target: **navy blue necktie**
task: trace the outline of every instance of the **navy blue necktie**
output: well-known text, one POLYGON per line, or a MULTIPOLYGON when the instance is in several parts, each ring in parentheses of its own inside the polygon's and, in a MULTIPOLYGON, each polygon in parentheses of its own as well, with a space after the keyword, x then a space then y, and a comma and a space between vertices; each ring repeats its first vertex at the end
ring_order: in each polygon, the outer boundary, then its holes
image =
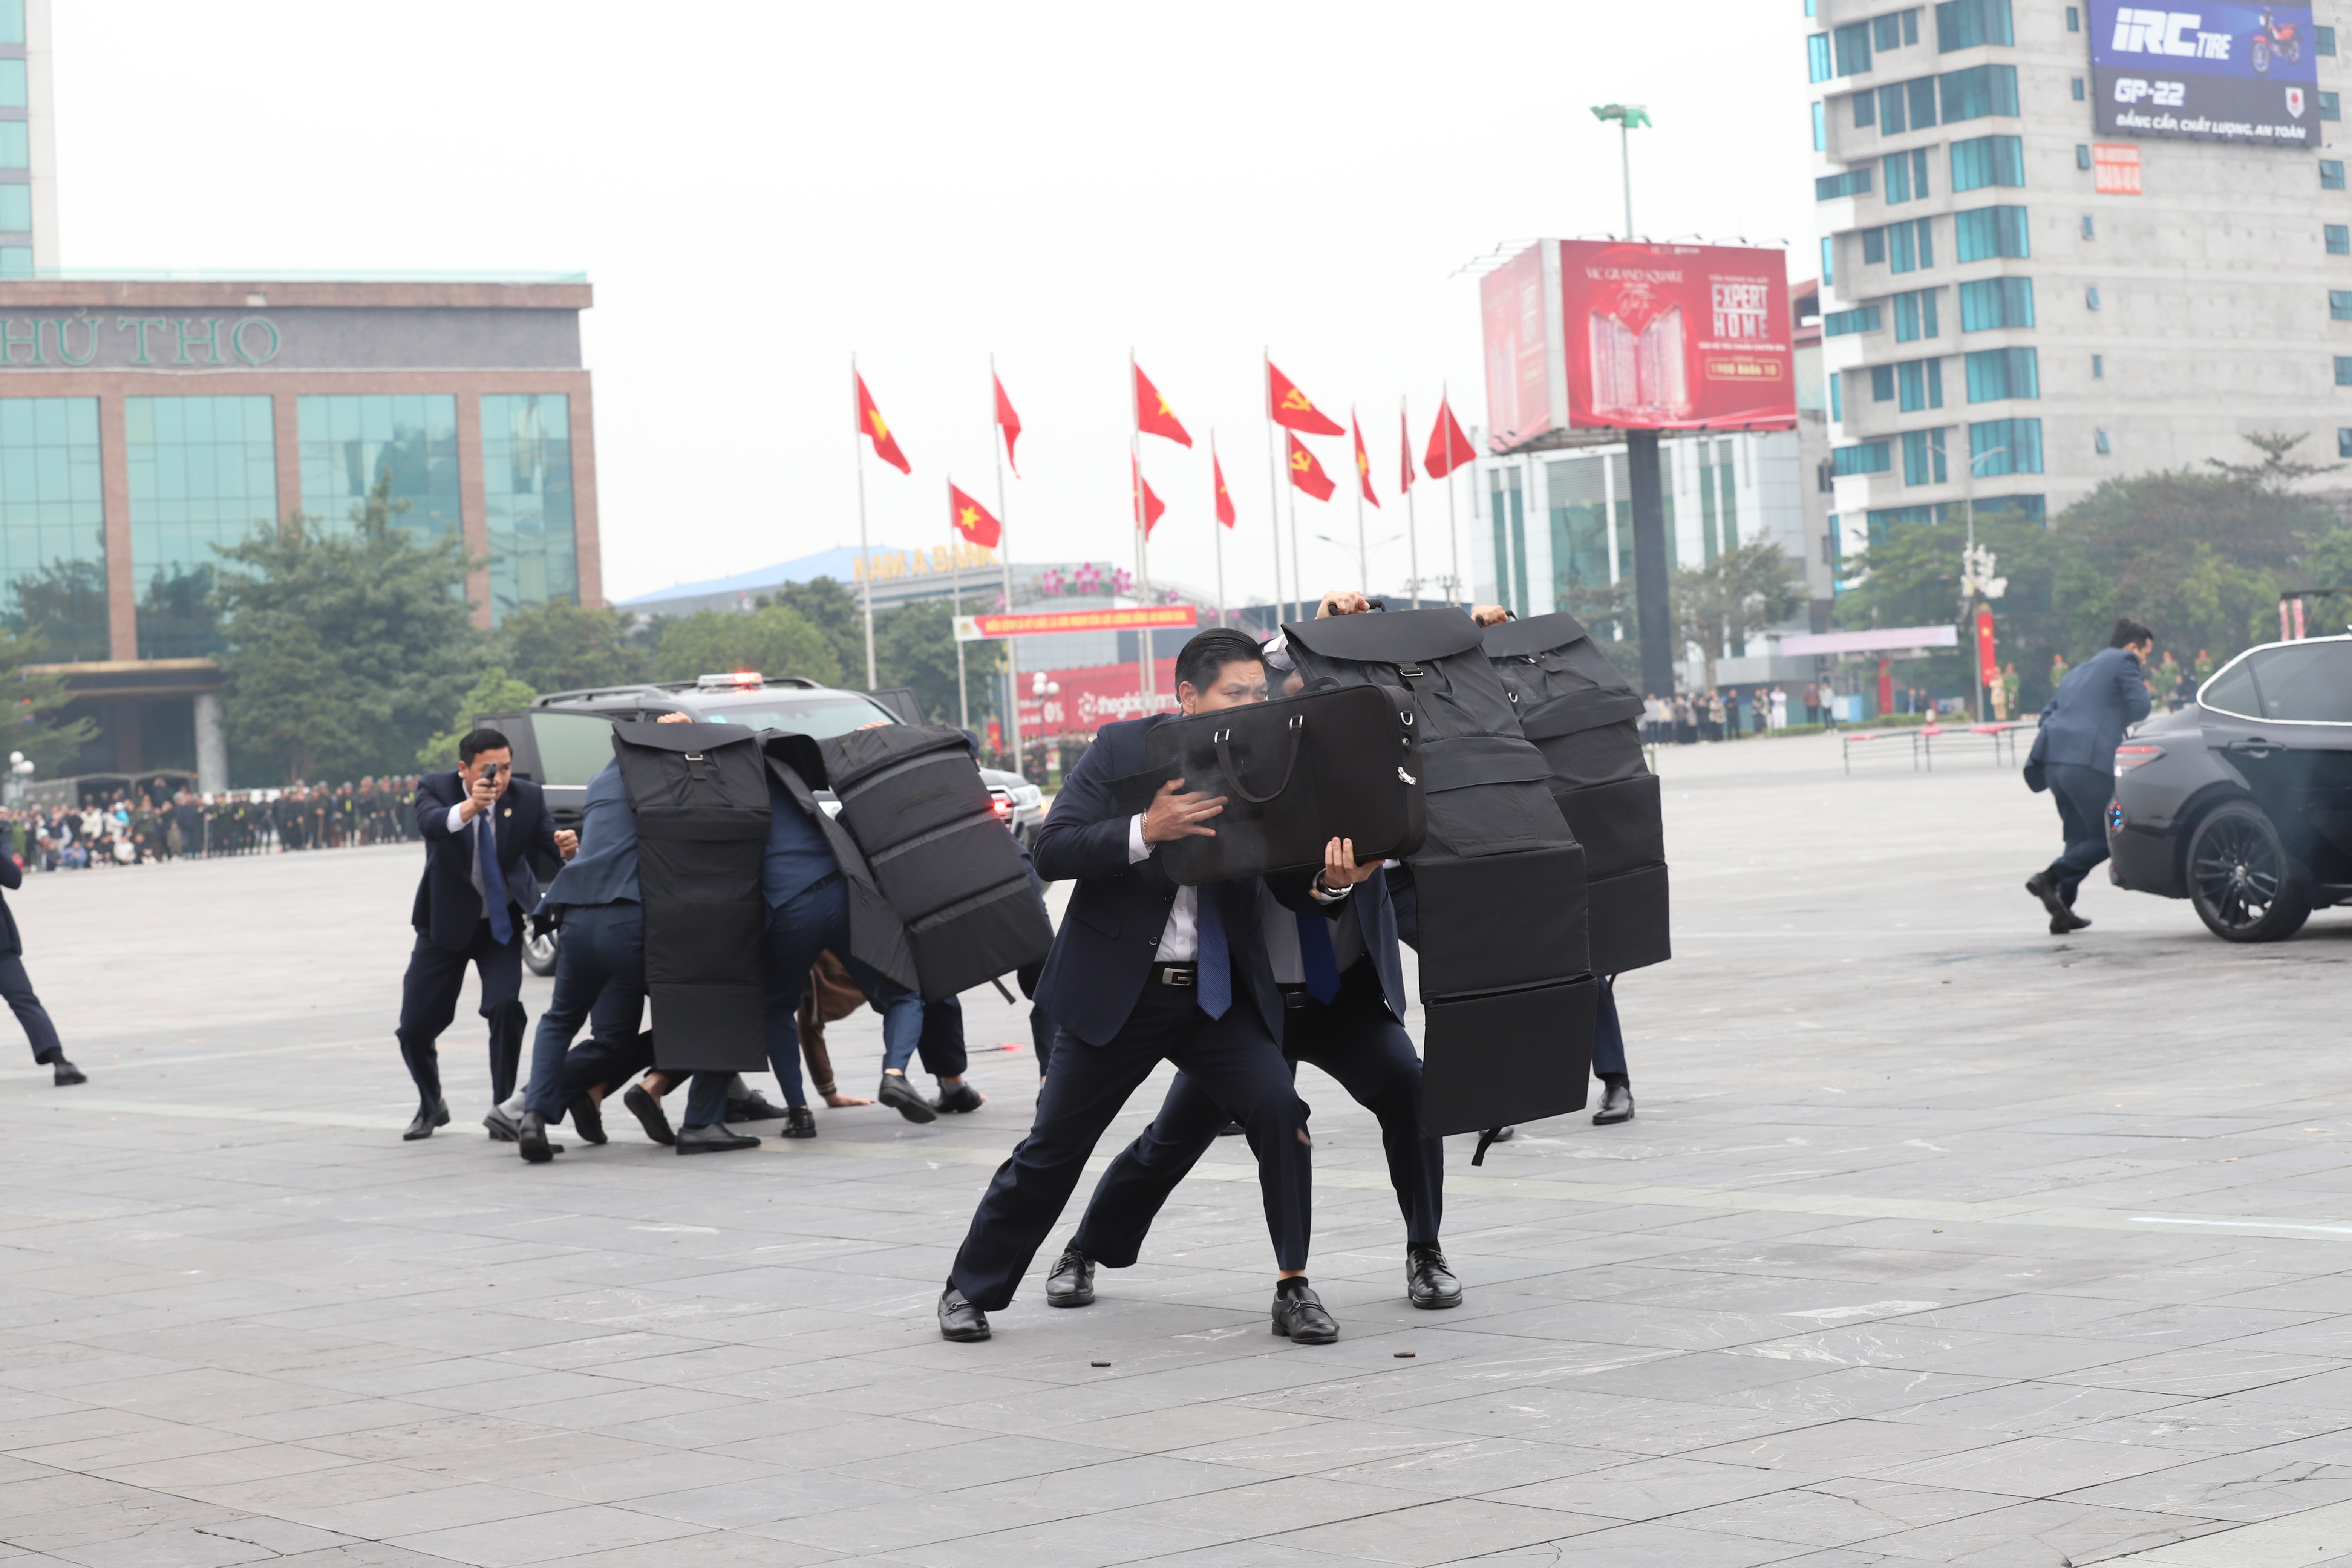
POLYGON ((1339 991, 1339 978, 1327 919, 1320 912, 1296 912, 1305 984, 1309 995, 1327 1005, 1334 999, 1339 991))
POLYGON ((494 939, 502 945, 512 940, 513 930, 508 909, 508 897, 500 870, 494 832, 487 812, 478 819, 477 857, 480 869, 486 911, 494 939))
POLYGON ((1197 968, 1197 1000, 1202 1009, 1213 1019, 1221 1018, 1232 1005, 1232 980, 1226 935, 1212 886, 1202 886, 1196 892, 1197 968))

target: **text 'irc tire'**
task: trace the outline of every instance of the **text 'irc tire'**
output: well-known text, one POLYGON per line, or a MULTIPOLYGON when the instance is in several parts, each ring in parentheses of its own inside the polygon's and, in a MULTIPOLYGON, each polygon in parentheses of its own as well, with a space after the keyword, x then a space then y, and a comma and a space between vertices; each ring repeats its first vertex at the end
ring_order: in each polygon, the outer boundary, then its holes
POLYGON ((2225 804, 2207 815, 2196 826, 2189 843, 2186 878, 2194 909, 2209 930, 2227 942, 2248 942, 2281 941, 2303 926, 2311 910, 2305 872, 2286 852, 2267 816, 2254 805, 2241 801, 2225 804))
POLYGON ((551 929, 542 934, 526 930, 523 937, 521 956, 524 965, 531 973, 543 977, 554 975, 557 966, 558 932, 551 929))

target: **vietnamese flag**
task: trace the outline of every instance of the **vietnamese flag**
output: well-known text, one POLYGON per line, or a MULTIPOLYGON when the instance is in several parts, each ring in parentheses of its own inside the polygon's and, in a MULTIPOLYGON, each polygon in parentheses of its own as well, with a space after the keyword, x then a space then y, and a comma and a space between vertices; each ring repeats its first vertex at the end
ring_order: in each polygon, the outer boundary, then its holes
POLYGON ((978 546, 994 548, 1001 539, 1001 523, 984 507, 950 482, 950 525, 966 540, 978 546))
POLYGON ((1213 447, 1213 468, 1215 488, 1215 516, 1218 522, 1230 529, 1236 525, 1237 513, 1222 472, 1221 460, 1216 458, 1213 447))
POLYGON ((862 375, 854 371, 858 433, 871 439, 877 457, 907 473, 911 474, 910 464, 902 453, 862 379, 862 375))
POLYGON ((1133 370, 1135 405, 1138 433, 1155 435, 1188 447, 1192 445, 1191 437, 1173 414, 1165 399, 1138 366, 1133 370))
POLYGON ((1309 398, 1276 368, 1268 360, 1268 416, 1275 422, 1289 429, 1307 434, 1336 436, 1346 433, 1342 427, 1318 410, 1309 398))
POLYGON ((1410 490, 1417 477, 1412 455, 1410 432, 1404 409, 1401 406, 1400 413, 1401 466, 1400 489, 1402 492, 1410 490))
POLYGON ((1151 489, 1147 481, 1141 479, 1139 468, 1130 463, 1139 500, 1145 536, 1148 541, 1152 528, 1165 512, 1165 505, 1151 489))
POLYGON ((1296 488, 1307 492, 1316 500, 1328 500, 1336 489, 1336 483, 1328 476, 1311 452, 1301 444, 1295 435, 1287 435, 1286 438, 1291 481, 1296 488))
POLYGON ((1354 457, 1362 499, 1376 508, 1380 506, 1370 478, 1370 463, 1360 424, 1351 409, 1351 430, 1353 435, 1354 457))
POLYGON ((1003 431, 1007 461, 1018 479, 1017 462, 1013 456, 1014 445, 1022 431, 1021 422, 999 378, 992 372, 995 408, 995 421, 1003 431))
POLYGON ((1445 479, 1461 464, 1473 460, 1476 456, 1469 439, 1452 413, 1449 403, 1443 399, 1423 460, 1424 470, 1432 479, 1445 479))

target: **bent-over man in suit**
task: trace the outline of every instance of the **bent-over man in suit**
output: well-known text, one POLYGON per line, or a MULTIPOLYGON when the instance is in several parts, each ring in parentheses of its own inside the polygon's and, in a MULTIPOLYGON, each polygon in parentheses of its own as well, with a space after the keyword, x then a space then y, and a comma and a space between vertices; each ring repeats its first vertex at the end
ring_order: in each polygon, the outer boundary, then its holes
POLYGON ((427 857, 411 913, 417 936, 404 978, 397 1038, 420 1097, 420 1109, 403 1138, 421 1140, 449 1121, 439 1077, 436 1038, 453 1020, 467 965, 477 968, 482 992, 480 1013, 488 1022, 493 1107, 512 1091, 527 1017, 520 999, 522 913, 538 901, 529 853, 568 860, 577 849, 577 835, 555 829, 538 784, 512 779, 510 742, 499 731, 476 729, 459 741, 459 768, 418 779, 415 815, 427 857))
POLYGON ((2043 710, 2025 774, 2031 787, 2050 789, 2060 815, 2064 843, 2061 855, 2024 885, 2050 916, 2050 934, 2065 935, 2093 923, 2073 912, 2079 887, 2091 870, 2108 858, 2105 819, 2112 795, 2115 751, 2130 725, 2148 717, 2152 705, 2144 670, 2153 647, 2153 633, 2140 622, 2124 617, 2113 628, 2109 647, 2068 673, 2043 710))
MULTIPOLYGON (((26 1031, 36 1063, 52 1067, 54 1086, 75 1086, 87 1081, 86 1075, 67 1058, 54 1024, 34 990, 22 961, 21 939, 14 917, 4 900, 0 900, 0 994, 26 1031)), ((13 856, 0 848, 0 887, 12 891, 22 887, 23 872, 13 856)))
MULTIPOLYGON (((1183 792, 1180 780, 1163 784, 1142 813, 1128 809, 1116 784, 1145 770, 1147 736, 1168 714, 1106 725, 1065 784, 1034 844, 1035 869, 1046 880, 1076 879, 1076 888, 1038 983, 1038 999, 1059 1026, 1030 1132, 995 1174, 973 1217, 938 1305, 940 1333, 952 1342, 990 1338, 986 1312, 1004 1306, 1064 1207, 1103 1131, 1162 1058, 1173 1062, 1243 1123, 1257 1160, 1265 1217, 1278 1266, 1272 1329, 1303 1343, 1331 1343, 1339 1329, 1305 1279, 1312 1202, 1307 1109, 1297 1098, 1279 1045, 1284 1013, 1259 927, 1257 879, 1180 888, 1160 869, 1158 847, 1185 836, 1213 836, 1223 798, 1183 792)), ((1265 700, 1266 675, 1257 643, 1240 631, 1219 626, 1195 636, 1178 657, 1178 699, 1187 715, 1265 700)), ((1318 910, 1339 903, 1379 868, 1355 866, 1350 844, 1333 838, 1320 871, 1273 879, 1286 908, 1318 910)))

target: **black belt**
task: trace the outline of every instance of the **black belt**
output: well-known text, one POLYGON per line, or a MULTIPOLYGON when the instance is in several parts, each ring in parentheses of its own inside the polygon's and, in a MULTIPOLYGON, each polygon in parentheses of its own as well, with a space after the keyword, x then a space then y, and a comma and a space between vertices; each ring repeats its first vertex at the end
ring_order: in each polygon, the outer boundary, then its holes
POLYGON ((1197 963, 1188 961, 1181 963, 1154 963, 1151 971, 1151 978, 1161 985, 1190 988, 1196 984, 1198 966, 1197 963))

